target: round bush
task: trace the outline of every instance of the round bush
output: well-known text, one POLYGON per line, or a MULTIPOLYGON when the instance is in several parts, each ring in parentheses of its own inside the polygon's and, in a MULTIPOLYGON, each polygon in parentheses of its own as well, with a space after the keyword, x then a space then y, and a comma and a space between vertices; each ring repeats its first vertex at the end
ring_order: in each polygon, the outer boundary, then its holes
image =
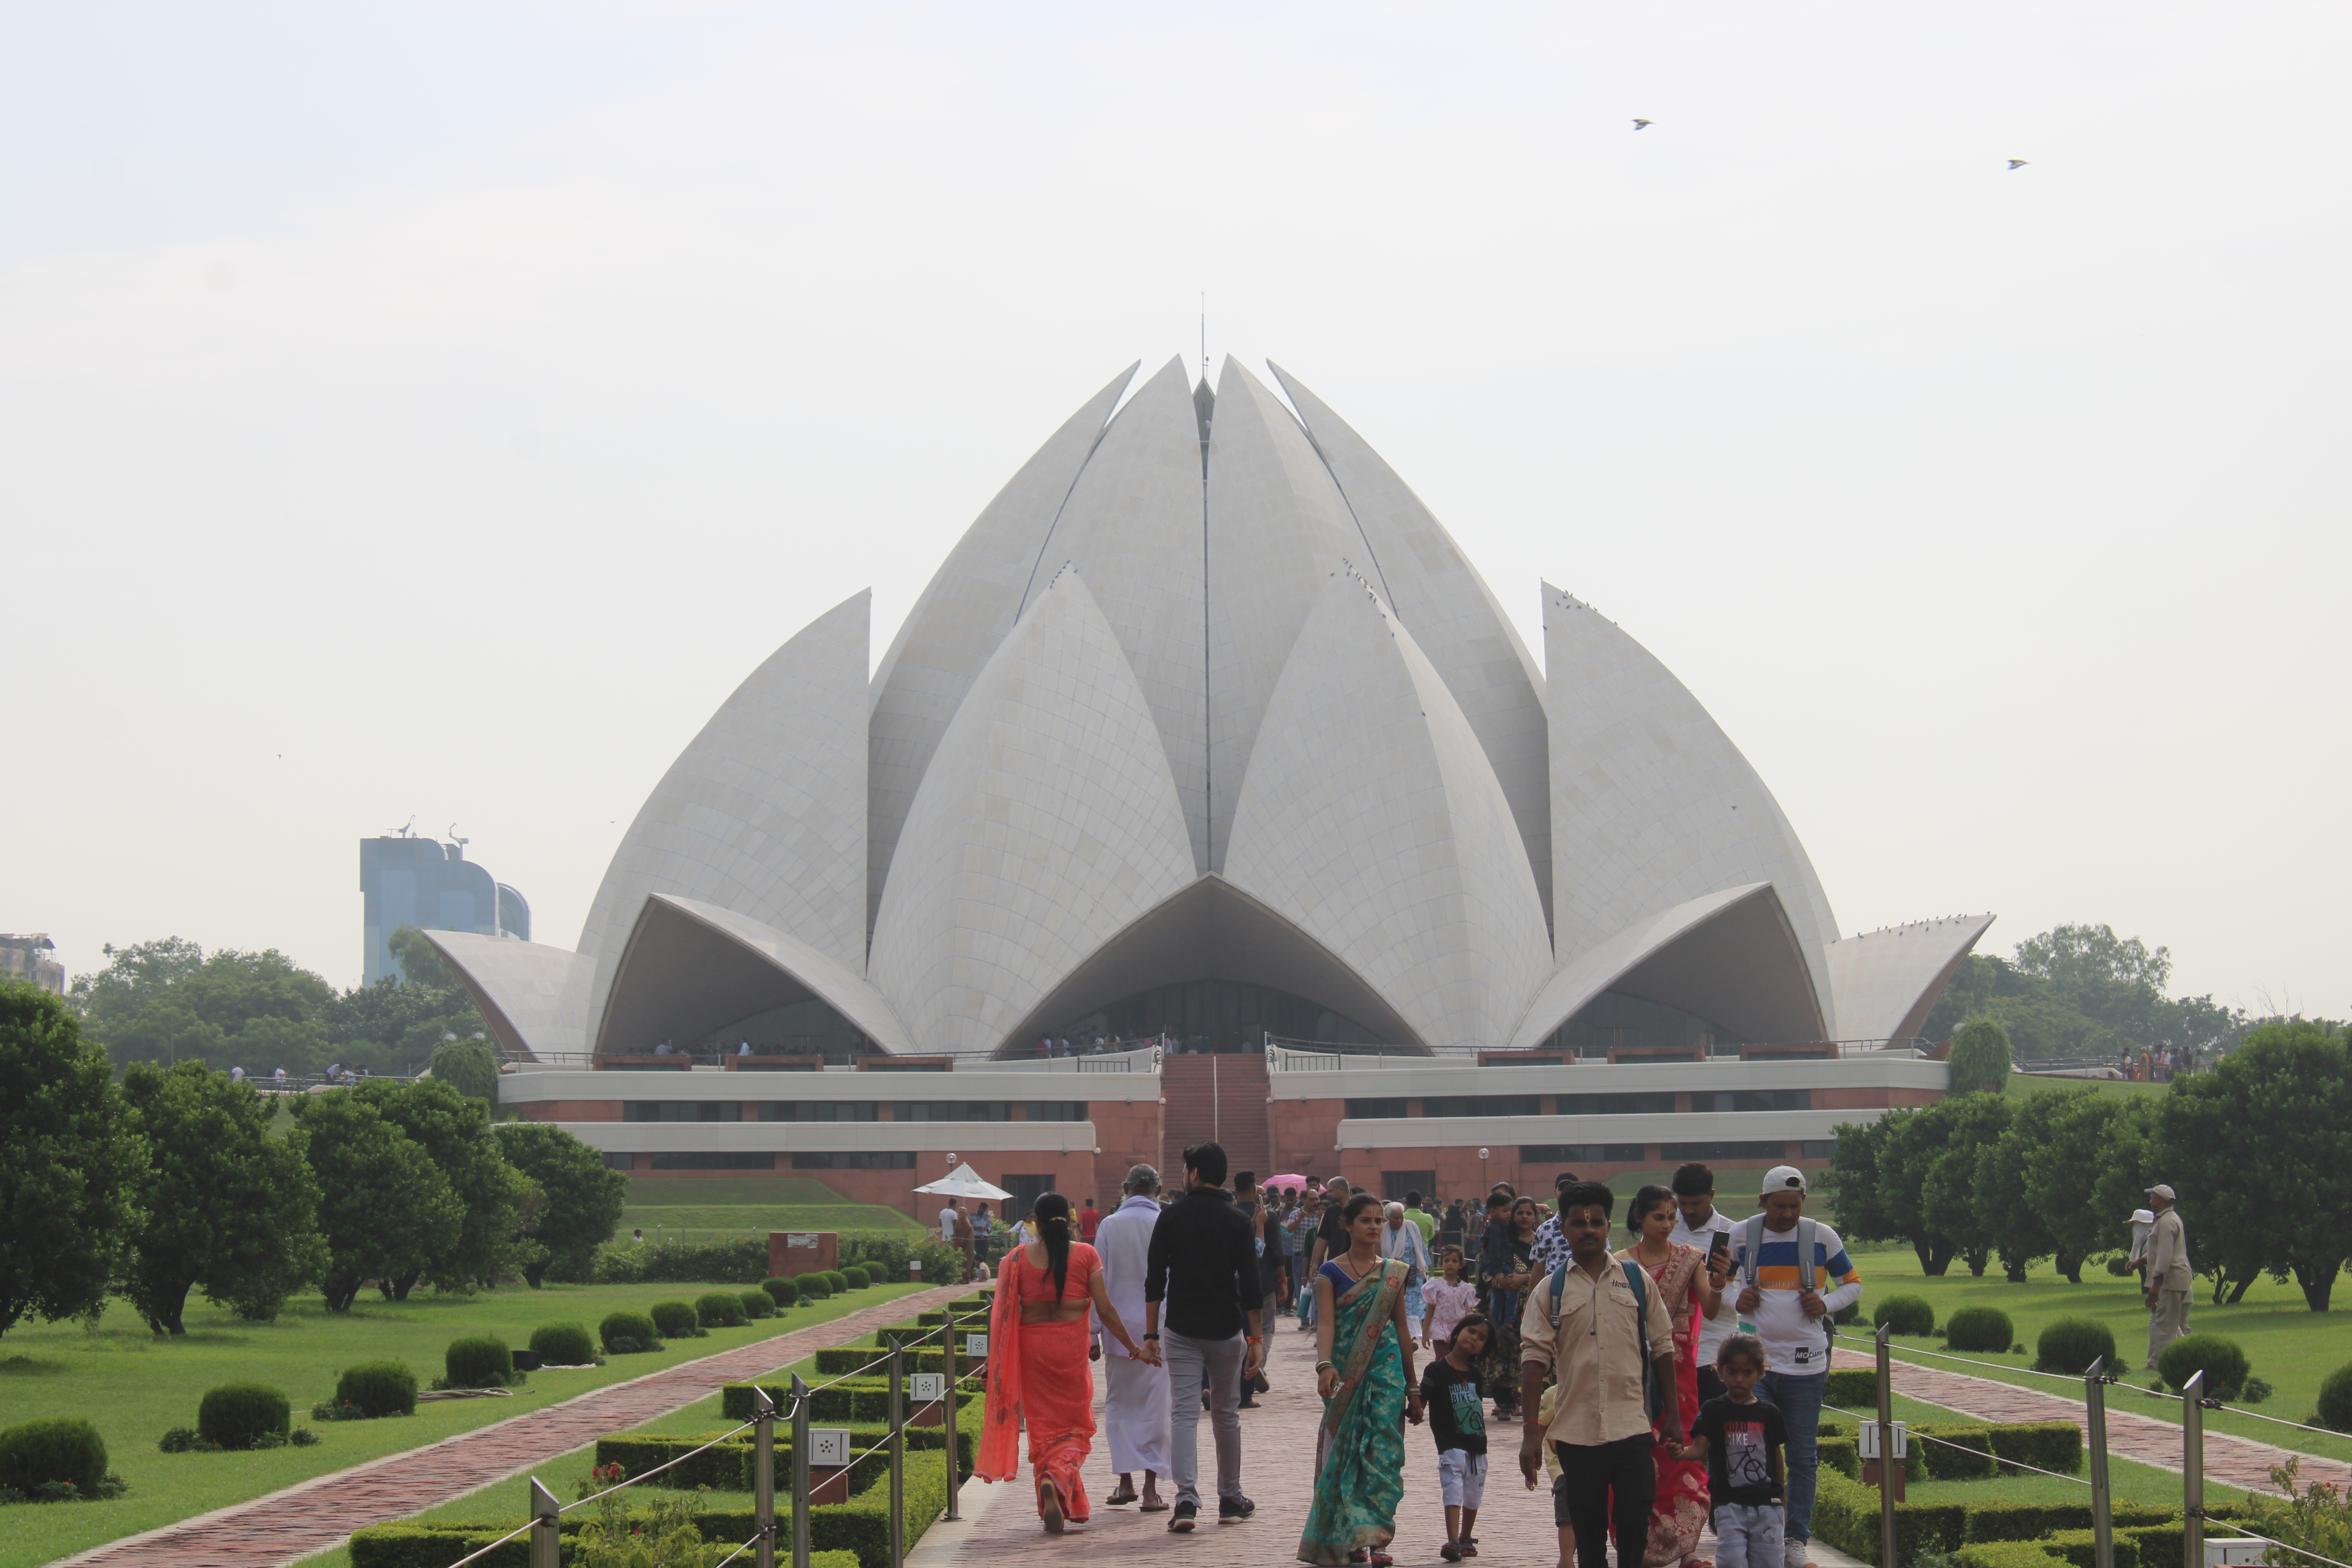
POLYGON ((2014 1342, 2013 1323, 2006 1313, 1991 1307, 1971 1306, 1956 1310, 1948 1321, 1947 1342, 1952 1350, 1979 1352, 2006 1352, 2014 1342))
POLYGON ((0 1486, 28 1493, 45 1483, 68 1482, 85 1495, 94 1493, 107 1477, 108 1453, 96 1426, 82 1419, 68 1417, 39 1417, 0 1430, 0 1486))
POLYGON ((386 1359, 359 1363, 339 1373, 334 1402, 354 1407, 365 1418, 413 1415, 417 1402, 417 1380, 402 1363, 386 1359))
POLYGON ((575 1323, 545 1324, 533 1331, 529 1342, 529 1349, 540 1357, 542 1366, 572 1366, 591 1363, 594 1361, 595 1344, 585 1327, 575 1323))
POLYGON ((775 1316, 776 1305, 764 1290, 754 1289, 740 1292, 740 1299, 745 1317, 751 1320, 767 1319, 775 1316))
POLYGON ((825 1271, 825 1277, 829 1287, 835 1295, 840 1294, 850 1289, 845 1272, 837 1268, 825 1271))
POLYGON ((845 1267, 841 1271, 853 1289, 866 1289, 876 1282, 877 1275, 867 1265, 853 1263, 845 1267))
POLYGON ((2338 1431, 2352 1432, 2352 1363, 2347 1363, 2328 1375, 2320 1386, 2317 1407, 2321 1424, 2338 1431))
POLYGON ((813 1272, 798 1278, 798 1289, 801 1299, 811 1301, 824 1300, 829 1298, 834 1292, 826 1275, 822 1272, 813 1272))
POLYGON ((480 1388, 506 1386, 513 1378, 512 1352, 503 1341, 492 1335, 464 1336, 450 1342, 445 1353, 446 1382, 452 1388, 480 1388))
POLYGON ((702 1332, 693 1305, 680 1300, 655 1303, 648 1310, 660 1337, 666 1338, 688 1338, 699 1336, 702 1332))
POLYGON ((780 1310, 788 1308, 796 1302, 801 1293, 800 1283, 794 1278, 772 1277, 762 1282, 761 1289, 780 1310))
POLYGON ((2105 1371, 2115 1371, 2117 1366, 2117 1349, 2112 1331, 2105 1322, 2089 1318, 2074 1317, 2059 1319, 2045 1327, 2038 1337, 2035 1349, 2035 1369, 2079 1375, 2088 1371, 2092 1364, 2104 1359, 2105 1371))
POLYGON ((2200 1390, 2205 1396, 2227 1401, 2237 1399, 2246 1384, 2251 1368, 2247 1356, 2235 1341, 2215 1333, 2197 1332, 2174 1341, 2158 1358, 2158 1372, 2164 1383, 2176 1392, 2182 1391, 2190 1376, 2201 1370, 2206 1373, 2200 1390))
POLYGON ((627 1353, 631 1351, 655 1348, 660 1336, 654 1320, 645 1313, 619 1310, 609 1314, 601 1321, 598 1331, 603 1347, 609 1353, 627 1353), (625 1351, 615 1342, 627 1342, 627 1347, 625 1351))
POLYGON ((1874 1326, 1891 1326, 1894 1333, 1923 1337, 1930 1335, 1935 1326, 1935 1315, 1933 1306, 1922 1297, 1896 1294, 1875 1305, 1872 1321, 1874 1326))
POLYGON ((273 1387, 255 1383, 222 1385, 207 1392, 200 1402, 197 1428, 203 1439, 225 1449, 248 1449, 268 1435, 285 1436, 289 1430, 290 1404, 286 1395, 273 1387))
POLYGON ((694 1310, 698 1324, 704 1327, 741 1327, 747 1321, 742 1300, 736 1292, 716 1289, 699 1296, 694 1304, 694 1310))

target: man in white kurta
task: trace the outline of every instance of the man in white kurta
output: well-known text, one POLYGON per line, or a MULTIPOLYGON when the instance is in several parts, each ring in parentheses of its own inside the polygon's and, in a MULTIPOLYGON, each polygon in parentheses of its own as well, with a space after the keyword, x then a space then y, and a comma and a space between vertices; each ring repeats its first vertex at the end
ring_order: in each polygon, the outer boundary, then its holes
MULTIPOLYGON (((1110 1459, 1119 1483, 1106 1503, 1119 1504, 1137 1500, 1133 1472, 1143 1472, 1142 1510, 1161 1511, 1168 1506, 1158 1493, 1157 1479, 1171 1470, 1171 1384, 1165 1369, 1132 1359, 1106 1336, 1099 1314, 1091 1314, 1097 1353, 1102 1357, 1107 1386, 1105 1427, 1110 1459)), ((1150 1243, 1161 1212, 1156 1198, 1161 1181, 1155 1168, 1139 1163, 1128 1173, 1121 1205, 1100 1220, 1094 1244, 1100 1258, 1108 1295, 1123 1321, 1139 1327, 1145 1321, 1145 1287, 1150 1243)))

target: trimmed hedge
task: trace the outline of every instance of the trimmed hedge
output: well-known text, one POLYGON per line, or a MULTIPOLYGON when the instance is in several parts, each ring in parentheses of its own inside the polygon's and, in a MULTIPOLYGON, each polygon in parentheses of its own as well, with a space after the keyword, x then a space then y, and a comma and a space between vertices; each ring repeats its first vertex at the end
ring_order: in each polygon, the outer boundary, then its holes
POLYGON ((740 1295, 733 1291, 716 1290, 703 1294, 696 1300, 693 1309, 698 1327, 740 1327, 748 1321, 740 1295))
MULTIPOLYGON (((855 1378, 811 1390, 809 1397, 811 1420, 830 1425, 887 1422, 888 1415, 887 1382, 873 1378, 855 1378)), ((725 1384, 721 1392, 721 1414, 730 1423, 738 1423, 753 1418, 751 1383, 725 1384)), ((789 1383, 763 1383, 781 1411, 789 1408, 789 1383)), ((981 1402, 979 1391, 970 1390, 964 1401, 965 1407, 981 1402)), ((908 1408, 914 1408, 910 1396, 908 1408)))
MULTIPOLYGON (((816 1351, 816 1371, 820 1375, 829 1376, 863 1372, 877 1352, 871 1347, 833 1347, 816 1351)), ((944 1357, 937 1349, 906 1350, 902 1363, 906 1373, 945 1373, 944 1357)), ((977 1363, 964 1354, 959 1342, 957 1359, 959 1375, 975 1370, 977 1363)), ((979 1392, 976 1384, 967 1386, 966 1393, 976 1399, 979 1392)))
MULTIPOLYGON (((2089 1503, 2028 1504, 1989 1500, 1982 1503, 1899 1501, 1895 1509, 1899 1562, 1909 1564, 1924 1554, 1958 1553, 1964 1547, 2029 1545, 2066 1563, 2058 1545, 2033 1538, 2091 1529, 2089 1503)), ((1813 1523, 1815 1537, 1867 1563, 1879 1563, 1879 1492, 1825 1468, 1820 1476, 1813 1523)), ((2128 1531, 2137 1547, 2137 1568, 2181 1568, 2179 1510, 2120 1501, 2112 1506, 2111 1520, 2118 1542, 2128 1531)), ((2013 1552, 1986 1554, 2015 1568, 2042 1568, 2013 1552)), ((2208 1505, 2216 1519, 2234 1515, 2240 1504, 2208 1505)), ((2116 1568, 2126 1567, 2119 1549, 2116 1568)))
POLYGON ((1824 1404, 1840 1407, 1875 1412, 1877 1397, 1877 1380, 1874 1369, 1832 1369, 1826 1375, 1823 1396, 1824 1404))
POLYGON ((739 1299, 746 1320, 763 1320, 774 1318, 778 1310, 775 1302, 762 1289, 740 1292, 739 1299))
POLYGON ((605 1316, 599 1324, 600 1342, 607 1353, 625 1353, 631 1351, 648 1351, 661 1348, 659 1330, 651 1317, 642 1312, 618 1310, 605 1316))
MULTIPOLYGON (((2065 1560, 2052 1554, 2036 1542, 2021 1541, 2001 1541, 1970 1544, 1962 1547, 1954 1558, 1956 1568, 2065 1568, 2065 1560)), ((2123 1568, 2119 1557, 2116 1568, 2123 1568)))
MULTIPOLYGON (((688 1436, 619 1434, 599 1439, 594 1458, 599 1467, 619 1462, 629 1475, 640 1476, 673 1460, 681 1461, 644 1484, 688 1489, 704 1487, 724 1491, 751 1491, 755 1477, 755 1448, 749 1436, 704 1447, 724 1429, 688 1436)), ((848 1426, 853 1458, 887 1444, 887 1426, 867 1422, 848 1426)), ((907 1427, 908 1454, 940 1451, 945 1447, 945 1427, 907 1427)), ((963 1468, 968 1476, 976 1452, 976 1436, 969 1429, 961 1434, 960 1452, 963 1468)), ((775 1447, 779 1476, 787 1475, 793 1445, 780 1431, 775 1447)))
POLYGON ((845 1292, 850 1288, 845 1273, 840 1268, 823 1271, 824 1277, 833 1293, 837 1295, 845 1292))
MULTIPOLYGON (((889 1542, 887 1468, 872 1466, 872 1480, 848 1502, 809 1509, 814 1568, 887 1568, 889 1542)), ((511 1526, 405 1524, 375 1526, 354 1532, 349 1542, 353 1568, 446 1568, 497 1538, 511 1526)), ((944 1448, 910 1451, 905 1469, 903 1531, 908 1546, 917 1543, 944 1509, 948 1486, 944 1448)), ((707 1510, 698 1517, 698 1528, 705 1541, 732 1544, 751 1537, 755 1524, 749 1510, 707 1510)), ((528 1568, 528 1552, 509 1556, 509 1548, 527 1549, 528 1537, 520 1537, 477 1561, 501 1568, 528 1568)), ((981 1415, 977 1402, 964 1413, 960 1430, 966 1440, 976 1441, 981 1415)), ((562 1528, 567 1538, 577 1531, 577 1516, 565 1520, 562 1528)))
POLYGON ((772 1277, 762 1281, 761 1288, 778 1309, 789 1308, 798 1300, 801 1292, 799 1282, 791 1277, 772 1277))
POLYGON ((1969 1306, 1955 1311, 1948 1322, 1947 1342, 1951 1350, 1976 1352, 2006 1352, 2015 1342, 2013 1324, 2009 1315, 1993 1307, 1969 1306))
POLYGON ((404 1364, 388 1359, 362 1363, 343 1370, 338 1377, 334 1403, 352 1406, 365 1418, 414 1415, 417 1401, 417 1380, 404 1364))
MULTIPOLYGON (((2098 1568, 2094 1528, 2085 1527, 2052 1532, 2035 1542, 2044 1550, 2062 1558, 2077 1568, 2098 1568)), ((2124 1539, 2113 1539, 2113 1568, 2139 1568, 2140 1551, 2137 1542, 2124 1539)))
POLYGON ((1935 1325, 1935 1313, 1932 1304, 1923 1298, 1913 1295, 1895 1295, 1882 1300, 1874 1310, 1872 1320, 1874 1326, 1891 1326, 1895 1333, 1920 1337, 1930 1336, 1935 1325))
POLYGON ((575 1323, 545 1324, 532 1331, 528 1348, 540 1357, 542 1366, 573 1366, 593 1363, 596 1353, 595 1342, 585 1327, 575 1323))
POLYGON ((276 1388, 257 1384, 237 1384, 218 1386, 205 1393, 200 1404, 196 1428, 204 1440, 225 1449, 250 1449, 267 1436, 286 1436, 289 1430, 290 1404, 287 1396, 276 1388))
POLYGON ((661 1338, 666 1339, 705 1337, 705 1331, 698 1321, 694 1305, 682 1300, 667 1300, 655 1303, 649 1310, 649 1314, 661 1338))
POLYGON ((100 1435, 91 1423, 79 1418, 57 1416, 34 1418, 0 1430, 0 1486, 29 1494, 44 1484, 66 1482, 86 1496, 95 1494, 107 1479, 109 1455, 100 1435))
POLYGON ((2321 1424, 2338 1431, 2352 1432, 2352 1363, 2347 1363, 2329 1374, 2320 1385, 2317 1405, 2321 1424))
POLYGON ((2061 1318, 2046 1326, 2036 1340, 2035 1369, 2080 1375, 2087 1372, 2092 1363, 2104 1360, 2105 1372, 2118 1371, 2117 1349, 2112 1330, 2102 1321, 2082 1317, 2061 1318))
POLYGON ((813 1272, 798 1277, 798 1287, 801 1298, 813 1302, 827 1300, 835 1293, 828 1276, 822 1272, 813 1272))
POLYGON ((450 1388, 478 1388, 504 1387, 513 1380, 514 1373, 511 1351, 500 1338, 488 1335, 463 1336, 450 1342, 445 1353, 445 1379, 450 1388))
POLYGON ((2183 1390, 2190 1377, 2200 1370, 2206 1374, 2201 1388, 2204 1396, 2228 1401, 2238 1398, 2247 1383, 2251 1368, 2242 1348, 2234 1341, 2217 1333, 2197 1332, 2174 1341, 2158 1357, 2158 1371, 2164 1383, 2177 1393, 2183 1390))

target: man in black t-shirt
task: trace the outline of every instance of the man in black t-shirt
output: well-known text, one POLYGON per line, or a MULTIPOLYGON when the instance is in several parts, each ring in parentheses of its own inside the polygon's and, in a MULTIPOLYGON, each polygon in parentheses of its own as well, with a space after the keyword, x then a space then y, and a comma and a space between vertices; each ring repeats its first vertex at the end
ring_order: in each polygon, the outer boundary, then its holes
POLYGON ((1304 1275, 1302 1327, 1313 1325, 1315 1295, 1313 1282, 1324 1262, 1343 1256, 1351 1246, 1341 1213, 1350 1194, 1349 1184, 1336 1176, 1327 1186, 1325 1203, 1313 1249, 1304 1275))
POLYGON ((1763 1346, 1753 1335, 1733 1334, 1719 1348, 1717 1366, 1727 1393, 1701 1405, 1691 1442, 1680 1451, 1679 1458, 1706 1460, 1717 1545, 1715 1560, 1718 1568, 1783 1568, 1784 1424, 1777 1405, 1756 1398, 1755 1388, 1766 1370, 1763 1346))
POLYGON ((1432 1360, 1420 1381, 1423 1410, 1438 1450, 1438 1465, 1448 1539, 1440 1554, 1449 1563, 1477 1555, 1474 1533, 1487 1464, 1484 1406, 1486 1386, 1479 1367, 1493 1333, 1488 1319, 1472 1312, 1456 1324, 1445 1355, 1432 1360))

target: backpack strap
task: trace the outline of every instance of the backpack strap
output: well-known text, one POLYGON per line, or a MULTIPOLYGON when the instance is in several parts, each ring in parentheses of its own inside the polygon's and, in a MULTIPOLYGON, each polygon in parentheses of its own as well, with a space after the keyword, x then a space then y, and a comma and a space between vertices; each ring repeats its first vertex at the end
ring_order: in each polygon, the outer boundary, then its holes
POLYGON ((1765 1220, 1761 1215, 1750 1216, 1741 1223, 1741 1275, 1743 1285, 1748 1289, 1756 1286, 1765 1220))
POLYGON ((1556 1265, 1549 1280, 1549 1314, 1550 1321, 1556 1331, 1559 1322, 1565 1276, 1570 1261, 1565 1257, 1556 1265))
POLYGON ((1808 1292, 1815 1289, 1817 1279, 1815 1253, 1817 1246, 1818 1222, 1801 1216, 1796 1226, 1800 1289, 1808 1292))

